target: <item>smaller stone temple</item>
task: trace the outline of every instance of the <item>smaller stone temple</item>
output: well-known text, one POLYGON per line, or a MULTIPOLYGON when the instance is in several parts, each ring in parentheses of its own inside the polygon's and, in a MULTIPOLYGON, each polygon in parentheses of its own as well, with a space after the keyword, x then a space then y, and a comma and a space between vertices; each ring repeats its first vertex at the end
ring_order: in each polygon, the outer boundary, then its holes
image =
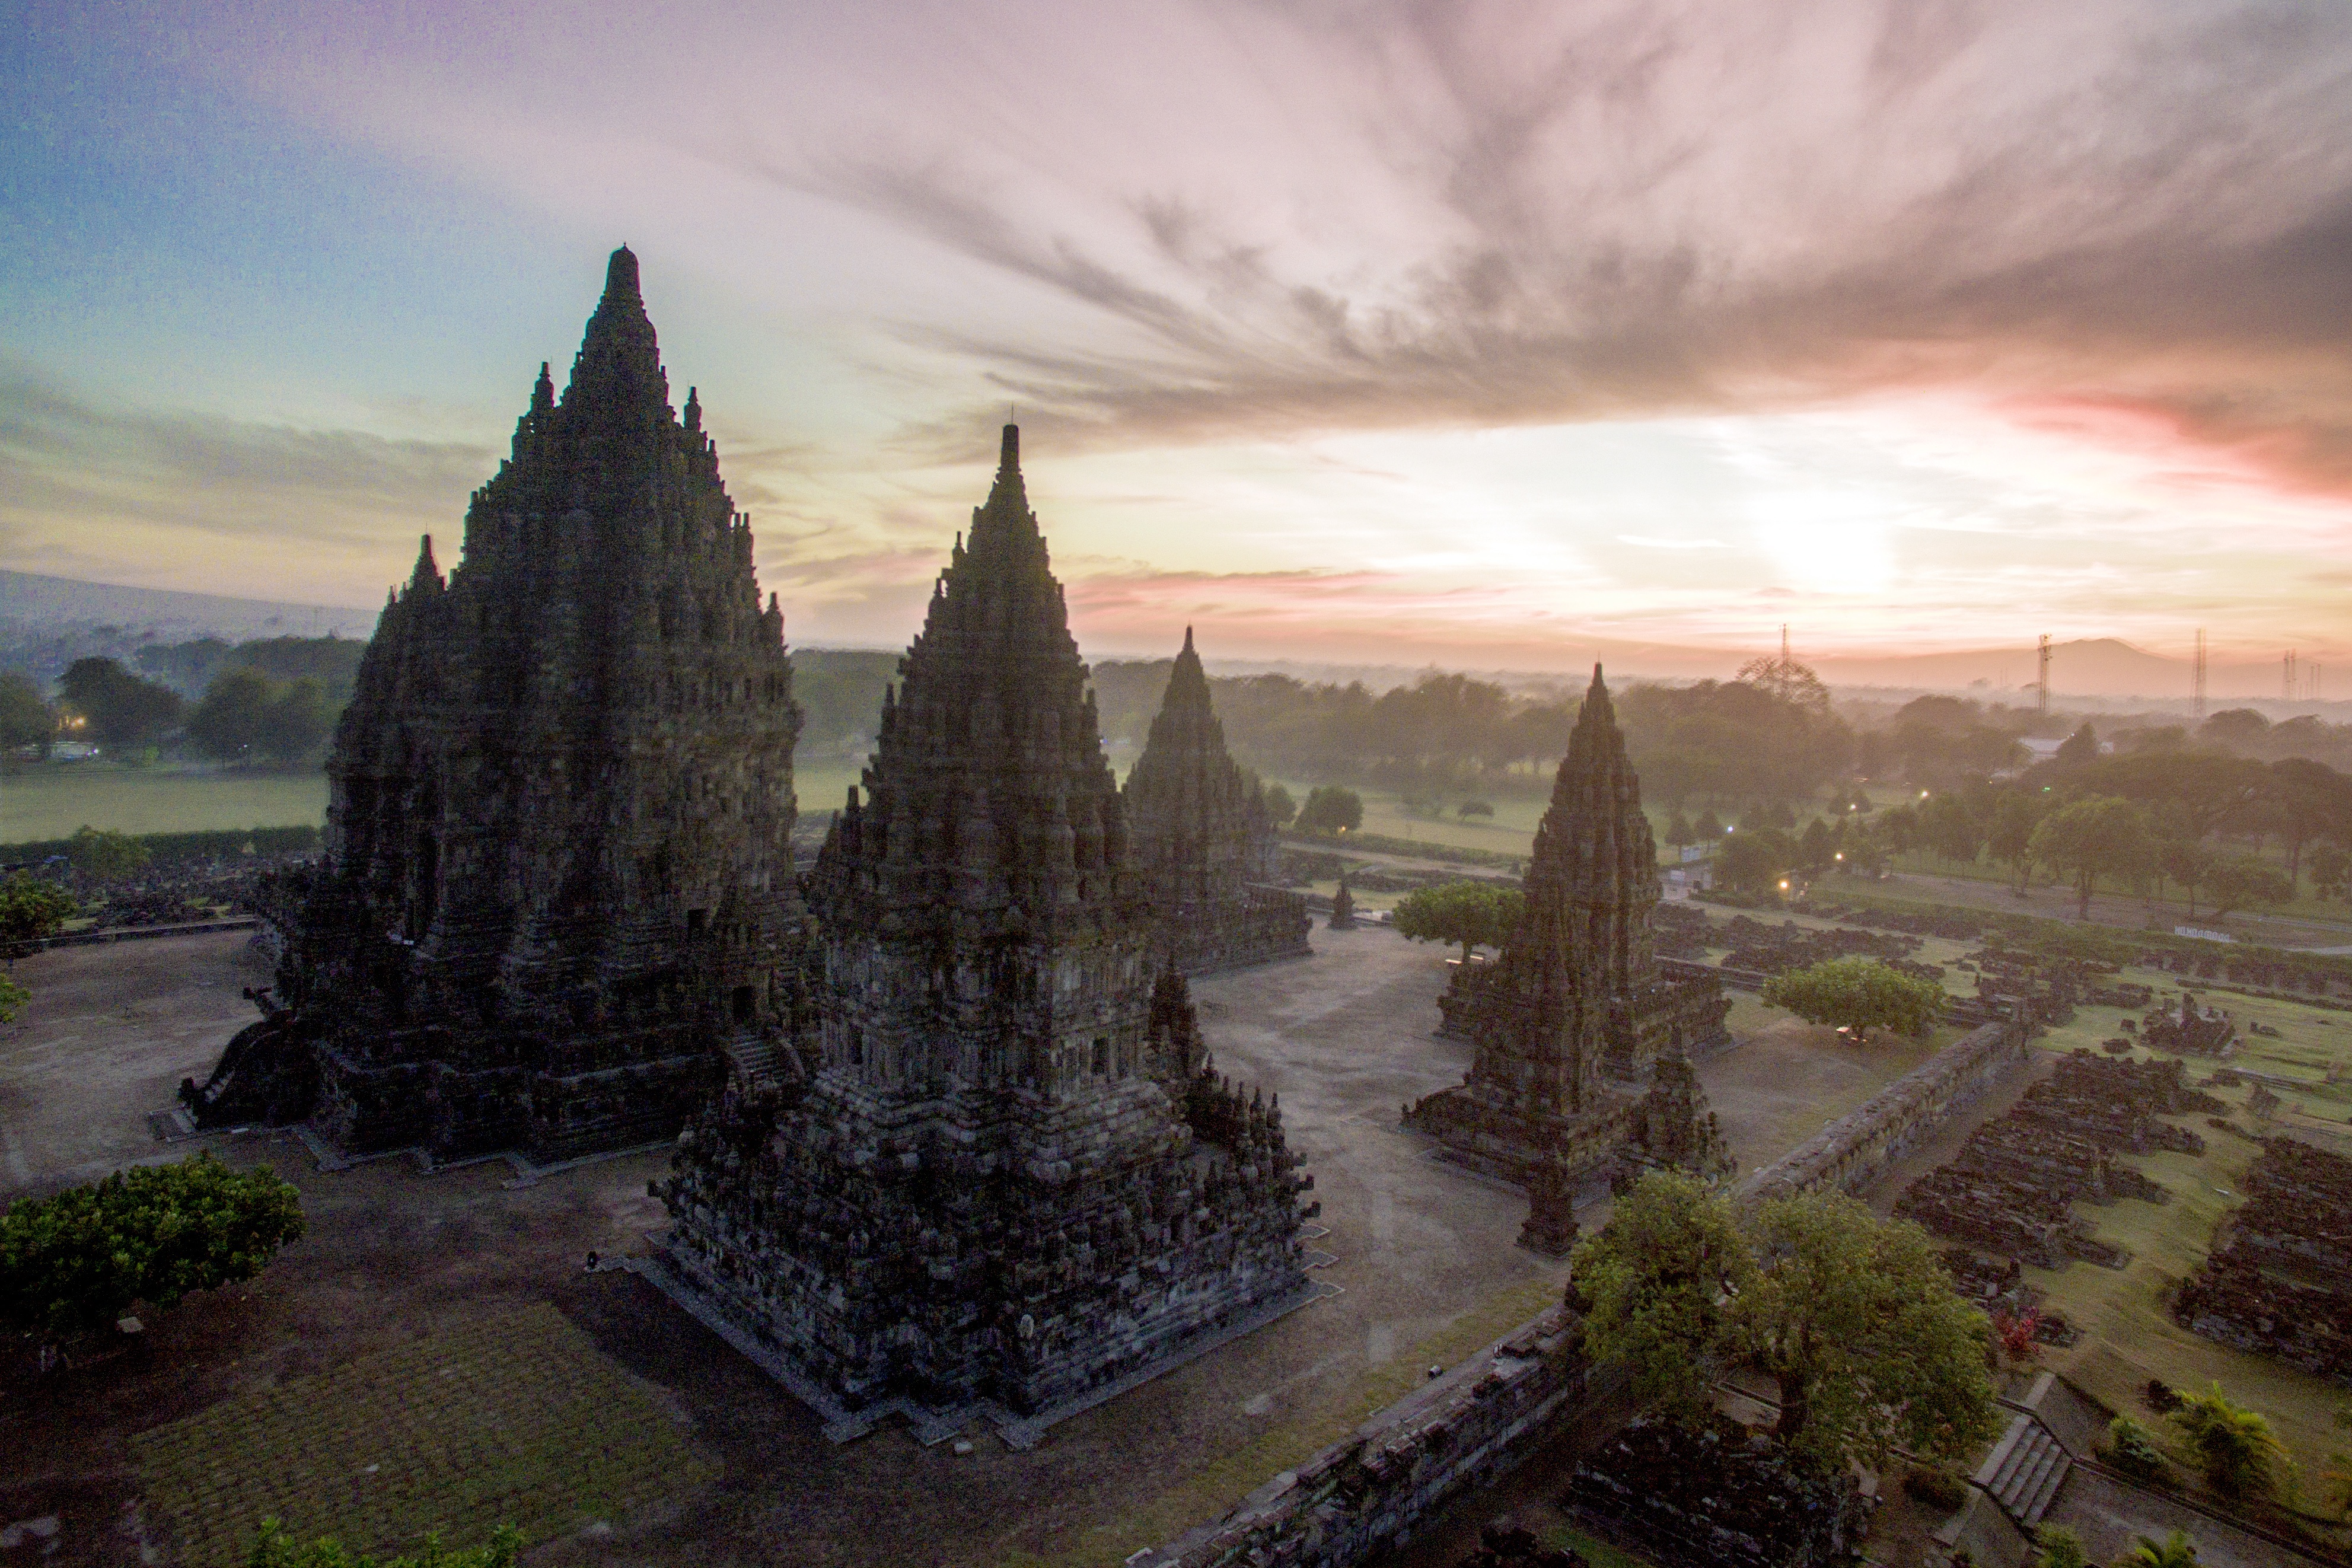
POLYGON ((1646 1169, 1681 1170, 1712 1187, 1730 1178, 1737 1167, 1693 1064, 1678 1044, 1670 1044, 1655 1063, 1648 1090, 1635 1108, 1629 1136, 1617 1152, 1612 1187, 1627 1185, 1646 1169))
POLYGON ((1526 1184, 1570 1183, 1591 1172, 1636 1131, 1642 1106, 1631 1081, 1652 1074, 1662 1055, 1719 1037, 1729 1004, 1712 980, 1668 981, 1660 974, 1649 936, 1649 918, 1661 895, 1655 847, 1606 685, 1597 666, 1525 874, 1521 922, 1496 963, 1457 968, 1447 1022, 1475 1044, 1475 1064, 1463 1085, 1424 1098, 1405 1111, 1406 1124, 1438 1137, 1458 1161, 1526 1184))
POLYGON ((822 949, 809 1079, 778 1086, 739 1076, 687 1132, 662 1194, 674 1222, 661 1254, 685 1289, 778 1352, 838 1425, 901 1412, 928 1432, 990 1413, 1010 1430, 1035 1424, 1313 1298, 1303 1258, 1297 1195, 1311 1184, 1286 1146, 1279 1105, 1215 1075, 1131 851, 1129 813, 1102 752, 1095 709, 1008 425, 995 482, 937 583, 924 626, 884 701, 874 755, 805 881, 822 949))
POLYGON ((1276 837, 1260 785, 1230 756, 1189 626, 1160 710, 1123 788, 1136 873, 1162 925, 1166 963, 1189 975, 1309 954, 1307 934, 1311 924, 1301 896, 1273 885, 1276 837))
POLYGON ((416 1147, 436 1160, 511 1149, 545 1162, 669 1138, 719 1083, 725 1059, 790 1060, 805 921, 787 843, 795 811, 792 760, 799 723, 778 603, 758 595, 749 521, 730 500, 696 395, 674 411, 633 253, 612 253, 605 285, 561 397, 543 364, 507 458, 467 508, 462 563, 445 576, 426 539, 407 584, 391 597, 364 656, 327 763, 331 798, 321 861, 272 885, 261 902, 281 950, 264 1018, 236 1036, 205 1082, 184 1081, 181 1098, 198 1124, 299 1121, 347 1154, 416 1147))

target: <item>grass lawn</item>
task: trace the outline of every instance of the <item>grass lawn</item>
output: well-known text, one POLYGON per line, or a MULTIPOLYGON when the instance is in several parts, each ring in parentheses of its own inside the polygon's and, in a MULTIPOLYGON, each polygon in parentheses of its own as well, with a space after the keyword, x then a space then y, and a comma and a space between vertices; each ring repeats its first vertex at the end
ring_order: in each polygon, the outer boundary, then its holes
POLYGON ((353 1550, 380 1554, 411 1549, 435 1531, 450 1545, 479 1543, 501 1521, 515 1524, 531 1545, 707 1484, 717 1470, 689 1451, 679 1428, 554 1308, 534 1302, 325 1373, 231 1397, 195 1415, 134 1436, 131 1447, 151 1500, 173 1521, 187 1563, 226 1568, 244 1562, 262 1518, 278 1517, 299 1542, 331 1534, 353 1550))
POLYGON ((119 768, 106 763, 33 764, 21 773, 0 777, 0 845, 67 837, 82 825, 135 834, 320 825, 324 824, 328 788, 323 772, 292 773, 178 771, 163 768, 119 768))

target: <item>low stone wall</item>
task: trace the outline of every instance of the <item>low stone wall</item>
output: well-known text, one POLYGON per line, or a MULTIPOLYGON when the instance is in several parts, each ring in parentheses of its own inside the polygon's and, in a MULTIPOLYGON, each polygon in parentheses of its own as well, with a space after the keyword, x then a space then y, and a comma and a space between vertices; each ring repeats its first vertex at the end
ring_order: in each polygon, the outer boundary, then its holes
POLYGON ((1386 1407, 1347 1437, 1260 1488, 1227 1514, 1166 1545, 1128 1560, 1136 1568, 1222 1568, 1279 1563, 1300 1568, 1343 1568, 1406 1541, 1422 1518, 1462 1491, 1488 1484, 1555 1430, 1558 1418, 1602 1394, 1580 1350, 1580 1333, 1573 1315, 1555 1308, 1494 1342, 1450 1373, 1386 1407))
POLYGON ((1745 1207, 1773 1199, 1829 1189, 1853 1194, 2028 1060, 2032 1027, 2018 1021, 1984 1024, 1880 1091, 1862 1107, 1823 1129, 1816 1137, 1739 1184, 1733 1197, 1745 1207))
MULTIPOLYGON (((1580 1334, 1573 1315, 1556 1308, 1517 1328, 1446 1376, 1384 1408, 1349 1436, 1261 1487, 1226 1514, 1172 1542, 1129 1559, 1133 1568, 1227 1568, 1277 1563, 1298 1568, 1346 1568, 1405 1542, 1423 1517, 1461 1493, 1490 1483, 1557 1430, 1560 1419, 1608 1393, 1580 1352, 1580 1334)), ((1740 1185, 1734 1198, 1744 1205, 1795 1193, 1860 1188, 2027 1059, 2032 1029, 2021 1023, 2005 1022, 1982 1026, 1940 1052, 1808 1143, 1740 1185)))

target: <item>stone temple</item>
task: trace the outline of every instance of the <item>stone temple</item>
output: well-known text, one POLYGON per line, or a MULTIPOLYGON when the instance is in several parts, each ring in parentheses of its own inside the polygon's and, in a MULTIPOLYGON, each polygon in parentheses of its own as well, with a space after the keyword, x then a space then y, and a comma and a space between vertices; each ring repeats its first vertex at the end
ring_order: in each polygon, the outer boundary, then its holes
POLYGON ((800 999, 804 918, 789 854, 796 713, 778 605, 759 603, 748 521, 732 507, 694 393, 674 414, 632 252, 618 250, 561 400, 544 366, 507 459, 468 507, 462 562, 444 582, 427 542, 411 579, 386 607, 333 742, 323 859, 264 895, 283 951, 265 1019, 236 1036, 208 1081, 181 1090, 198 1122, 309 1120, 317 1134, 352 1153, 417 1146, 440 1158, 517 1148, 543 1162, 670 1137, 718 1084, 727 1052, 756 1064, 787 1047, 800 999))
POLYGON ((1213 710, 1209 685, 1188 626, 1160 710, 1122 791, 1130 830, 1134 865, 1162 927, 1167 964, 1189 975, 1310 953, 1307 937, 1310 924, 1302 896, 1273 886, 1277 841, 1260 786, 1232 760, 1213 710))
POLYGON ((1129 814, 1102 754, 1092 700, 1008 426, 993 489, 952 553, 883 709, 871 764, 832 827, 805 888, 822 938, 809 1079, 774 1086, 740 1074, 687 1133, 662 1194, 673 1219, 663 1256, 679 1282, 766 1345, 836 1418, 902 1411, 931 1429, 991 1406, 1009 1427, 1080 1405, 1307 1300, 1297 1194, 1310 1184, 1286 1148, 1278 1108, 1219 1082, 1204 1059, 1184 981, 1160 960, 1153 909, 1134 865, 1129 814))
POLYGON ((1495 964, 1458 970, 1448 1014, 1475 1044, 1473 1066, 1464 1084, 1424 1098, 1405 1111, 1406 1123, 1437 1137, 1463 1163, 1549 1192, 1597 1168, 1635 1131, 1645 1104, 1632 1089, 1635 1079, 1652 1076, 1663 1053, 1679 1061, 1686 1047, 1720 1040, 1729 1005, 1711 978, 1673 982, 1660 975, 1648 925, 1660 894, 1655 847, 1609 694, 1597 666, 1525 874, 1521 922, 1495 964))

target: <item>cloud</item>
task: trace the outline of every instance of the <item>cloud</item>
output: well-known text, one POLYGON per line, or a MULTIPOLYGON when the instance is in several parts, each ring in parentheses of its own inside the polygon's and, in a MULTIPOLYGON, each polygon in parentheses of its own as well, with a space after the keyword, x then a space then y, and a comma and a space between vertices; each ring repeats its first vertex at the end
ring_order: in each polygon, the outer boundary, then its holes
POLYGON ((249 574, 265 557, 272 563, 266 595, 350 604, 352 582, 379 578, 389 585, 414 558, 419 519, 440 520, 444 559, 453 553, 467 496, 495 465, 495 452, 469 443, 395 439, 349 429, 306 430, 202 415, 129 410, 90 403, 19 366, 0 365, 0 460, 11 476, 0 506, 0 534, 11 563, 29 570, 121 580, 127 568, 152 586, 249 595, 257 586, 249 574))

